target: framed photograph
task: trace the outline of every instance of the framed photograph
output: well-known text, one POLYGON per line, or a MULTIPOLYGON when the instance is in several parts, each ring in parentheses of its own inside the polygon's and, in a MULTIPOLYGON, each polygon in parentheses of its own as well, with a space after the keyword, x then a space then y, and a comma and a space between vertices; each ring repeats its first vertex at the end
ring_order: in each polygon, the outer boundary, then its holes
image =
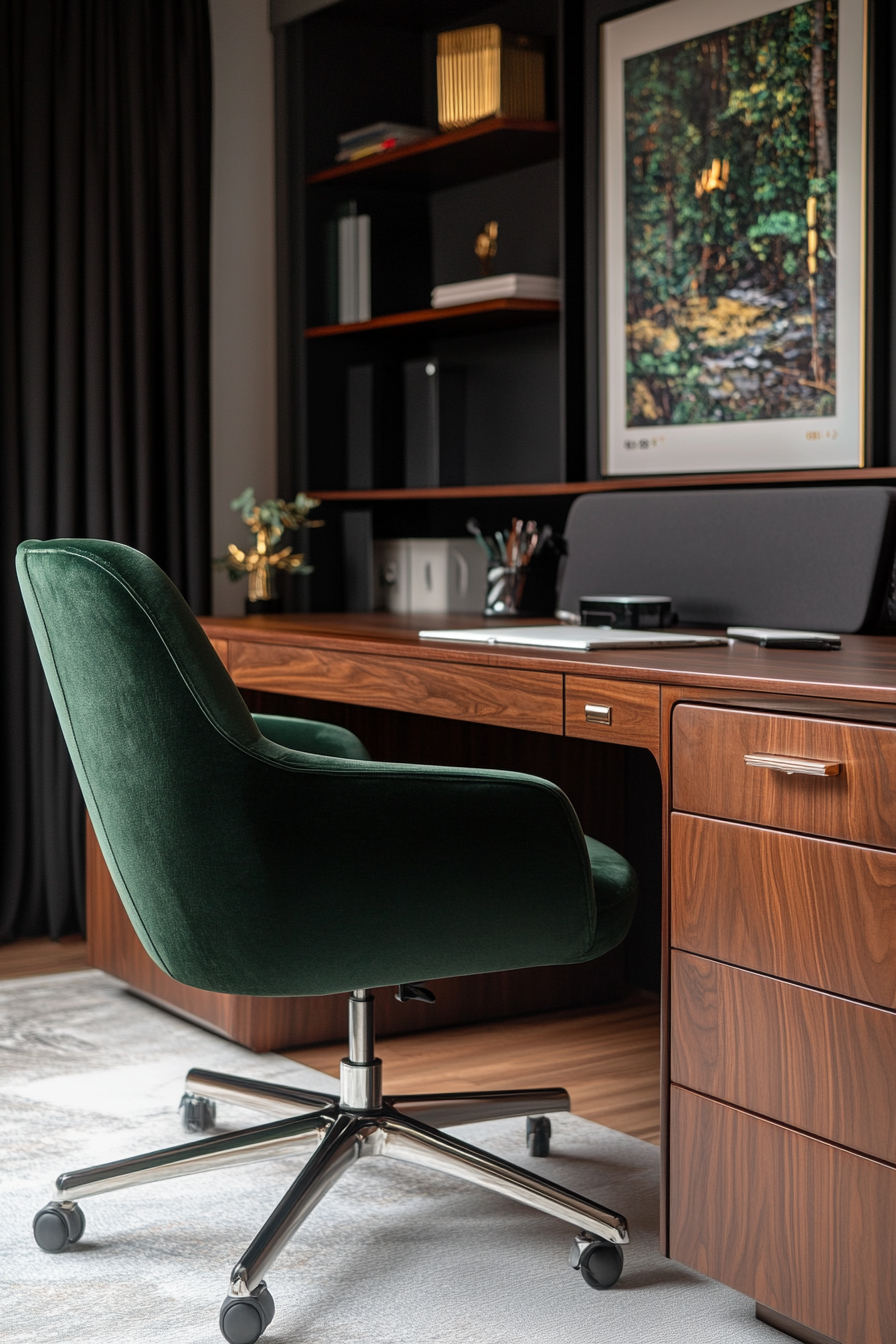
POLYGON ((600 267, 601 431, 604 472, 619 475, 861 466, 865 458, 867 0, 814 0, 774 7, 766 0, 672 0, 600 26, 600 267))

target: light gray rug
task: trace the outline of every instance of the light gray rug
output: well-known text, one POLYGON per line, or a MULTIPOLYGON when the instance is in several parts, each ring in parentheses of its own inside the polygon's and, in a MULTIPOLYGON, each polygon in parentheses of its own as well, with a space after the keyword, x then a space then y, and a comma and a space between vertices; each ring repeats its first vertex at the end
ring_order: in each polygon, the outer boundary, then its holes
MULTIPOLYGON (((181 1141, 177 1109, 185 1070, 194 1065, 330 1090, 334 1080, 274 1055, 258 1056, 145 1004, 100 972, 84 972, 0 983, 0 1336, 5 1344, 221 1344, 216 1315, 233 1265, 294 1177, 294 1166, 283 1159, 100 1196, 83 1202, 88 1226, 83 1241, 63 1255, 47 1256, 33 1244, 30 1225, 59 1172, 181 1141)), ((623 1278, 608 1292, 593 1291, 565 1264, 573 1229, 493 1194, 399 1162, 359 1162, 316 1210, 267 1277, 277 1306, 274 1322, 263 1338, 270 1344, 567 1344, 583 1342, 650 1344, 783 1344, 784 1336, 755 1320, 751 1301, 658 1255, 658 1149, 577 1117, 555 1117, 552 1158, 528 1159, 521 1121, 494 1122, 457 1131, 469 1140, 533 1168, 626 1214, 633 1230, 623 1278)), ((246 1110, 221 1105, 219 1128, 235 1128, 264 1119, 246 1110)))

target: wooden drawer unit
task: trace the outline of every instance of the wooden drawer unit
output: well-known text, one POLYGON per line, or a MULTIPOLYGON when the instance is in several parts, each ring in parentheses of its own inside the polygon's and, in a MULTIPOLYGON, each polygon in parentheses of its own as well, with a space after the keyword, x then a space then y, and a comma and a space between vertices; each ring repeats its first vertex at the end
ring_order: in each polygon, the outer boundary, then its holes
POLYGON ((670 842, 669 1255, 755 1298, 778 1324, 801 1337, 853 1344, 887 1344, 896 1339, 896 1291, 891 1262, 896 1223, 896 850, 896 727, 679 702, 673 713, 670 842))
POLYGON ((891 1163, 896 1163, 896 1013, 684 953, 673 951, 671 969, 671 1081, 891 1163))
POLYGON ((561 735, 563 731, 563 690, 562 675, 416 659, 234 640, 229 643, 229 671, 237 685, 297 696, 336 701, 561 735))
POLYGON ((642 747, 657 753, 659 748, 660 699, 658 686, 633 682, 611 681, 587 677, 567 676, 565 687, 565 733, 569 736, 642 747))
POLYGON ((670 1256, 843 1344, 890 1344, 896 1336, 896 1279, 891 1266, 896 1227, 896 1169, 675 1086, 672 1087, 670 1122, 670 1256))
POLYGON ((896 853, 806 837, 683 814, 671 815, 671 940, 672 946, 896 1010, 896 853))
POLYGON ((896 845, 896 728, 758 713, 682 703, 674 711, 672 788, 674 809, 884 847, 896 845), (790 762, 795 770, 826 767, 839 772, 826 774, 788 773, 771 765, 790 762), (748 765, 746 757, 770 757, 766 765, 748 765))

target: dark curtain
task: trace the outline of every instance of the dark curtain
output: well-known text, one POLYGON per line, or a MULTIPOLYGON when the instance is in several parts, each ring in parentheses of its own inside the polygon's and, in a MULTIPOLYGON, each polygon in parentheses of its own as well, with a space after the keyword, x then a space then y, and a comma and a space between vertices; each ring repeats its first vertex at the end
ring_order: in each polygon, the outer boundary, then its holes
POLYGON ((0 690, 3 714, 0 771, 5 836, 0 895, 0 940, 50 933, 53 938, 84 927, 84 809, 28 631, 14 573, 14 549, 20 539, 89 536, 119 540, 148 553, 167 571, 196 611, 209 610, 208 300, 211 133, 211 58, 207 0, 3 0, 0 4, 0 428, 3 469, 3 555, 0 585, 0 690))

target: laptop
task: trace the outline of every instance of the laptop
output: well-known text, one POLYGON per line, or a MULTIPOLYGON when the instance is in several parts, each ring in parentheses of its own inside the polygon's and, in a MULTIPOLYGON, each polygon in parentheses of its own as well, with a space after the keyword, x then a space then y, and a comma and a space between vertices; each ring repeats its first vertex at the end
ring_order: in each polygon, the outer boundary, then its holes
POLYGON ((727 637, 660 631, 632 630, 615 630, 610 628, 557 625, 437 630, 420 630, 419 638, 502 646, 521 646, 573 651, 587 651, 619 649, 670 648, 727 645, 727 637))

